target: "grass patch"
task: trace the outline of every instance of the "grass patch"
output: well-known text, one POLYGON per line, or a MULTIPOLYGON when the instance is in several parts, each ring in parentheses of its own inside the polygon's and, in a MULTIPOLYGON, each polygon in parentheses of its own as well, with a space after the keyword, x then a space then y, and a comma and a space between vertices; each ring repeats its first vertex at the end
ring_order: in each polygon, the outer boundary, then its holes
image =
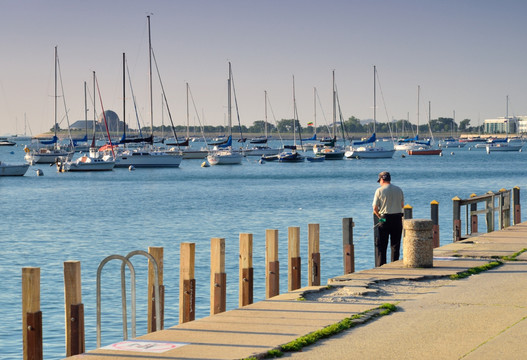
POLYGON ((396 306, 392 304, 384 304, 379 307, 359 314, 354 315, 350 318, 346 318, 337 323, 328 326, 322 329, 313 332, 281 346, 280 351, 287 352, 299 351, 304 347, 313 344, 321 339, 330 337, 350 328, 367 322, 379 316, 387 315, 396 310, 396 306))
POLYGON ((521 250, 510 256, 505 256, 501 257, 502 260, 507 261, 517 261, 516 257, 523 253, 527 251, 527 249, 525 248, 521 250))
POLYGON ((492 261, 494 262, 487 263, 487 264, 472 268, 469 269, 460 273, 451 275, 449 279, 455 280, 462 279, 488 270, 498 266, 502 265, 502 261, 492 261))

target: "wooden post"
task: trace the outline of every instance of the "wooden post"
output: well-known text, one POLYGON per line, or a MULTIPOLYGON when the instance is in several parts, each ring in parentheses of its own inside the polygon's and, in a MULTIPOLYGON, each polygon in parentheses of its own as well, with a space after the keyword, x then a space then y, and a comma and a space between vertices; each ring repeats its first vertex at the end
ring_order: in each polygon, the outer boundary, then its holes
POLYGON ((515 225, 521 223, 521 215, 520 194, 520 188, 517 186, 512 189, 513 193, 513 201, 512 199, 513 205, 513 212, 514 210, 513 223, 515 225))
MULTIPOLYGON (((487 233, 494 231, 494 227, 495 223, 494 216, 495 196, 492 196, 490 199, 485 202, 486 217, 487 233)), ((494 192, 490 191, 486 193, 489 194, 494 194, 492 193, 494 192)))
POLYGON ((179 313, 179 324, 195 320, 195 243, 180 243, 180 280, 179 313))
POLYGON ((453 240, 454 242, 462 240, 461 239, 461 207, 460 203, 461 199, 457 196, 452 199, 453 203, 453 240))
POLYGON ((433 223, 433 248, 436 248, 440 246, 439 225, 439 209, 438 207, 439 203, 435 200, 434 200, 430 203, 431 207, 431 219, 433 223))
POLYGON ((353 237, 353 226, 354 228, 353 218, 343 218, 342 222, 343 234, 343 254, 344 270, 344 274, 347 274, 355 272, 354 250, 353 237))
POLYGON ((279 272, 278 249, 278 230, 274 229, 267 229, 266 232, 266 299, 279 295, 279 272))
POLYGON ((22 306, 23 360, 43 359, 42 321, 42 314, 40 310, 40 268, 34 267, 22 268, 22 306))
POLYGON ((63 263, 64 271, 65 312, 66 353, 67 357, 80 354, 85 352, 85 339, 84 316, 84 310, 82 302, 81 285, 81 265, 80 261, 67 261, 63 263))
MULTIPOLYGON (((478 216, 475 212, 477 211, 477 203, 472 203, 474 204, 470 204, 471 217, 470 215, 471 222, 470 233, 473 234, 477 233, 478 231, 478 216)), ((472 198, 478 196, 474 193, 469 196, 472 198)))
POLYGON ((252 234, 243 233, 239 235, 240 249, 239 274, 239 306, 242 307, 253 303, 253 269, 252 258, 253 236, 252 234))
POLYGON ((288 291, 292 291, 297 289, 301 287, 301 268, 300 245, 300 227, 288 227, 288 257, 289 261, 288 268, 288 291))
POLYGON ((155 279, 154 266, 149 259, 148 263, 148 287, 149 291, 148 312, 148 319, 147 332, 149 333, 164 329, 164 301, 165 289, 163 283, 163 247, 148 247, 148 253, 153 257, 157 264, 158 270, 158 281, 159 289, 160 325, 161 329, 156 329, 155 289, 155 279))
POLYGON ((319 240, 320 228, 319 224, 308 224, 308 286, 320 286, 320 259, 319 240))
POLYGON ((225 261, 225 238, 212 238, 211 242, 210 287, 210 315, 212 315, 226 311, 226 284, 225 261))
POLYGON ((408 220, 413 218, 413 209, 411 205, 407 204, 406 204, 403 209, 403 211, 404 219, 408 220))

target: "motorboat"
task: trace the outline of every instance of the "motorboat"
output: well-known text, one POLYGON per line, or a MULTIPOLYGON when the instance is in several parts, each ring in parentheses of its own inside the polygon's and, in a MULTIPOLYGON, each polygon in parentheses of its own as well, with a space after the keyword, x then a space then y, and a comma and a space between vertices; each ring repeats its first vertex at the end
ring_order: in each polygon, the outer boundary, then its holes
POLYGON ((24 176, 28 169, 30 165, 28 164, 10 164, 3 162, 0 161, 0 176, 24 176))

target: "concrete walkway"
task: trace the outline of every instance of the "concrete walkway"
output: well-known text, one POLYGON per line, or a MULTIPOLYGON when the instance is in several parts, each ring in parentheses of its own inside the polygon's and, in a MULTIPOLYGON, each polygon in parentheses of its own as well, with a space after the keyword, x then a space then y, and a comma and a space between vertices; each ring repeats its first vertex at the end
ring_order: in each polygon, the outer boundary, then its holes
POLYGON ((284 354, 283 358, 321 359, 524 359, 527 330, 527 252, 518 256, 516 261, 507 261, 501 266, 461 280, 450 280, 448 276, 492 261, 494 257, 510 256, 527 248, 527 222, 513 227, 442 247, 434 250, 434 267, 427 269, 406 269, 400 261, 377 268, 335 278, 328 281, 333 287, 305 288, 245 307, 191 322, 136 338, 142 341, 158 341, 159 347, 174 342, 186 345, 158 353, 151 352, 154 347, 140 353, 141 343, 133 350, 97 349, 72 358, 95 359, 237 359, 263 355, 269 350, 358 313, 375 308, 384 303, 397 304, 397 311, 389 315, 380 317, 304 348, 302 352, 284 354), (299 302, 300 296, 308 300, 299 302))

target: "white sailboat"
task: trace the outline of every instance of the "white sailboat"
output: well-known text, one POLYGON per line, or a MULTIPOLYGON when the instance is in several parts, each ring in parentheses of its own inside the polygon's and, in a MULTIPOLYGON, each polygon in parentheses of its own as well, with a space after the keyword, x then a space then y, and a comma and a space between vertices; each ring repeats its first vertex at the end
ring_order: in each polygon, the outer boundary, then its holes
MULTIPOLYGON (((141 148, 132 150, 128 149, 118 153, 115 158, 115 167, 147 167, 151 168, 158 167, 179 167, 183 157, 179 154, 170 154, 159 150, 155 150, 152 145, 141 148)), ((148 22, 149 50, 149 77, 150 99, 150 111, 151 135, 153 140, 153 111, 152 66, 152 52, 150 24, 150 16, 147 16, 148 22)))
POLYGON ((187 126, 186 141, 185 139, 186 146, 181 147, 181 152, 183 159, 202 159, 206 158, 208 154, 208 150, 202 146, 200 149, 193 147, 189 145, 190 135, 190 130, 189 107, 189 100, 190 88, 188 83, 186 83, 186 108, 187 126))
POLYGON ((333 80, 333 88, 332 92, 333 102, 333 118, 332 135, 332 139, 329 144, 318 144, 313 147, 313 153, 317 156, 324 155, 326 160, 338 160, 343 159, 345 153, 344 149, 336 144, 337 137, 336 136, 336 127, 337 129, 336 120, 336 92, 335 77, 335 73, 333 70, 332 74, 333 80))
POLYGON ((54 106, 54 137, 50 140, 37 140, 28 147, 23 148, 26 153, 25 159, 28 163, 33 164, 40 163, 53 164, 59 159, 64 159, 71 160, 74 151, 69 151, 65 149, 62 149, 58 143, 57 128, 58 128, 57 121, 57 79, 58 57, 58 51, 56 46, 55 48, 55 83, 54 106))
POLYGON ((373 108, 374 114, 373 119, 374 127, 373 134, 367 140, 355 142, 350 146, 350 150, 345 153, 346 158, 355 158, 359 159, 368 158, 392 158, 395 151, 394 149, 386 149, 382 147, 376 145, 376 78, 377 74, 376 70, 376 66, 374 66, 374 92, 373 90, 374 98, 374 104, 373 108))
MULTIPOLYGON (((406 151, 408 155, 442 155, 442 149, 433 147, 429 139, 426 143, 422 143, 416 142, 416 147, 415 147, 406 151)), ((428 125, 431 137, 433 142, 433 136, 430 125, 431 117, 431 103, 429 100, 429 106, 428 125)), ((419 104, 419 99, 418 103, 419 104)))
POLYGON ((241 152, 233 150, 232 145, 232 109, 231 102, 232 80, 232 69, 230 61, 229 63, 228 91, 228 133, 229 133, 227 142, 225 144, 217 145, 214 148, 207 157, 207 160, 210 165, 226 165, 241 164, 243 156, 241 152))
MULTIPOLYGON (((294 75, 293 77, 293 110, 294 110, 292 127, 293 125, 293 142, 294 140, 293 146, 288 147, 284 146, 284 150, 277 155, 276 154, 276 159, 280 162, 286 162, 291 163, 298 162, 302 162, 305 160, 305 156, 304 156, 297 151, 296 138, 296 131, 297 123, 299 123, 298 119, 298 115, 296 103, 295 86, 294 75)), ((300 136, 300 148, 302 144, 301 135, 300 136)))

